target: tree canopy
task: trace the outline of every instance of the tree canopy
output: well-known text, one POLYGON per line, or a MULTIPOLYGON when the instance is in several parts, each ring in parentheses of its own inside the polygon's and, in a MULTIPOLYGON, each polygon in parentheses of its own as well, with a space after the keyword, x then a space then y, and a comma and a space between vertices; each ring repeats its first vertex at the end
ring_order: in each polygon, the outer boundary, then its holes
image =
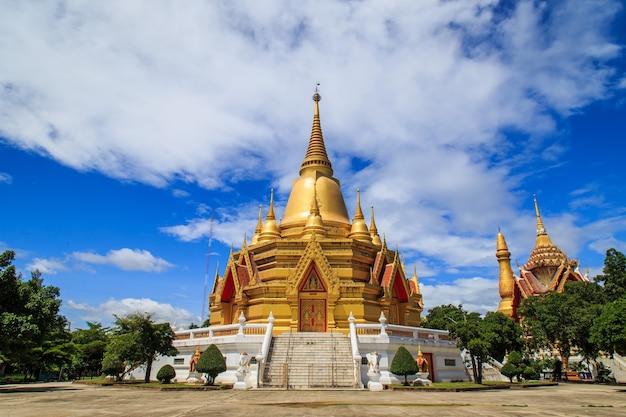
POLYGON ((595 283, 577 282, 567 282, 562 293, 554 292, 526 299, 519 310, 523 318, 523 325, 527 335, 531 341, 531 348, 535 349, 546 348, 555 349, 560 353, 563 364, 567 366, 569 356, 572 348, 577 347, 586 359, 597 358, 598 345, 591 340, 590 335, 595 318, 602 312, 603 297, 602 288, 595 283))
POLYGON ((613 248, 607 250, 603 270, 603 274, 596 276, 595 281, 603 284, 605 296, 610 301, 615 301, 626 296, 626 256, 620 252, 613 248))
POLYGON ((58 313, 61 305, 59 287, 44 285, 39 271, 32 272, 30 279, 25 282, 12 264, 15 256, 13 251, 8 250, 0 254, 0 341, 0 362, 8 365, 36 378, 41 371, 62 368, 70 362, 73 350, 66 319, 58 313))
POLYGON ((404 346, 400 346, 397 350, 392 361, 389 369, 392 374, 398 375, 405 376, 404 385, 408 385, 407 375, 416 374, 419 370, 415 360, 411 354, 404 346))
POLYGON ((172 344, 175 336, 169 323, 155 323, 149 313, 136 313, 123 317, 116 316, 115 326, 112 330, 109 342, 106 347, 102 364, 103 371, 117 375, 118 379, 142 365, 146 367, 145 382, 149 382, 153 362, 157 355, 173 356, 179 352, 172 344))
POLYGON ((468 351, 472 367, 473 376, 476 383, 482 383, 482 365, 488 361, 490 357, 502 361, 507 350, 519 349, 521 345, 521 328, 512 320, 501 313, 488 312, 484 318, 477 312, 469 313, 463 309, 462 305, 456 306, 450 304, 436 307, 430 310, 426 318, 426 326, 433 328, 448 330, 451 336, 457 338, 457 346, 468 351))
POLYGON ((196 370, 201 373, 205 373, 208 375, 207 384, 211 385, 219 374, 227 369, 224 357, 219 349, 215 344, 211 344, 201 355, 196 365, 196 370))

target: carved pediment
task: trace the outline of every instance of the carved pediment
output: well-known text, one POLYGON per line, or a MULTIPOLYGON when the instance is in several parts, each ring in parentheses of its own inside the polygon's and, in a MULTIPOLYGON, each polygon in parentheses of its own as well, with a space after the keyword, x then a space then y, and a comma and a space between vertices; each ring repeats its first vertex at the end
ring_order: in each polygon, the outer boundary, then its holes
POLYGON ((302 255, 297 264, 293 274, 289 277, 286 291, 288 296, 297 294, 299 290, 310 283, 314 284, 310 279, 315 272, 315 278, 321 286, 323 286, 328 293, 338 294, 339 288, 339 280, 335 272, 332 268, 318 240, 313 236, 311 240, 307 245, 302 255))

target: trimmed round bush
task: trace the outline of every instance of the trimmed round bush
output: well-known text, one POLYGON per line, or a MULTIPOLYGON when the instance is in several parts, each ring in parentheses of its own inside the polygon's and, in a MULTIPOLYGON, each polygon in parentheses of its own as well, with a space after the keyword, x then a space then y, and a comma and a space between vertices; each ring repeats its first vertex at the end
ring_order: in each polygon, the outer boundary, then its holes
POLYGON ((517 366, 512 363, 506 363, 501 369, 501 374, 509 378, 509 379, 511 383, 513 382, 513 378, 518 375, 518 370, 517 366))
POLYGON ((162 367, 159 370, 157 374, 157 380, 164 384, 169 384, 171 380, 175 378, 176 374, 175 370, 171 365, 167 364, 162 367))
POLYGON ((539 375, 537 371, 532 367, 528 366, 524 369, 523 374, 522 374, 525 380, 537 380, 539 379, 539 375))

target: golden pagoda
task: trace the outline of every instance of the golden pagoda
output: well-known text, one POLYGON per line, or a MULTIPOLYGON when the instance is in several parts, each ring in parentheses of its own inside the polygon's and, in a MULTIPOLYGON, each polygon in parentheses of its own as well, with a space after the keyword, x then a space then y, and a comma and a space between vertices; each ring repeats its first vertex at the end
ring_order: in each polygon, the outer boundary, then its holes
POLYGON ((553 244, 543 225, 536 198, 534 199, 537 227, 537 234, 535 247, 532 251, 526 264, 522 267, 518 266, 519 274, 515 275, 511 267, 509 250, 503 234, 499 231, 497 235, 496 248, 496 256, 500 265, 499 282, 499 289, 501 300, 499 304, 498 311, 516 320, 520 319, 517 310, 523 299, 533 296, 545 294, 551 291, 563 292, 566 281, 582 281, 589 282, 588 274, 582 275, 577 261, 569 259, 563 251, 553 244))
POLYGON ((282 221, 277 223, 272 190, 268 210, 264 221, 261 207, 254 235, 248 245, 245 237, 240 251, 231 251, 223 276, 217 276, 209 299, 210 325, 235 324, 242 312, 248 323, 265 323, 271 312, 274 318, 274 334, 289 331, 324 332, 333 330, 348 331, 350 313, 357 323, 378 323, 382 311, 390 324, 418 326, 423 306, 416 273, 409 284, 397 250, 390 250, 380 238, 374 220, 373 208, 369 229, 361 208, 360 193, 357 189, 355 214, 351 223, 338 179, 334 178, 332 166, 327 154, 320 123, 319 104, 321 97, 316 88, 312 130, 305 156, 299 171, 299 177, 294 180, 282 221))

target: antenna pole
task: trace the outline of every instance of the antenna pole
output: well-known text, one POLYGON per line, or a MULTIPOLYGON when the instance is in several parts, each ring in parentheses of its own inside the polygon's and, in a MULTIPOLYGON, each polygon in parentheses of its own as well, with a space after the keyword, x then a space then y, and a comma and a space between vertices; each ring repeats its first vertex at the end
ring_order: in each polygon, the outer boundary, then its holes
POLYGON ((207 296, 208 277, 210 260, 211 252, 211 248, 213 232, 214 218, 214 212, 212 211, 210 222, 210 227, 208 243, 208 247, 206 259, 206 265, 204 282, 203 295, 202 311, 201 315, 202 321, 201 325, 205 321, 206 313, 207 305, 206 307, 207 300, 207 296))

